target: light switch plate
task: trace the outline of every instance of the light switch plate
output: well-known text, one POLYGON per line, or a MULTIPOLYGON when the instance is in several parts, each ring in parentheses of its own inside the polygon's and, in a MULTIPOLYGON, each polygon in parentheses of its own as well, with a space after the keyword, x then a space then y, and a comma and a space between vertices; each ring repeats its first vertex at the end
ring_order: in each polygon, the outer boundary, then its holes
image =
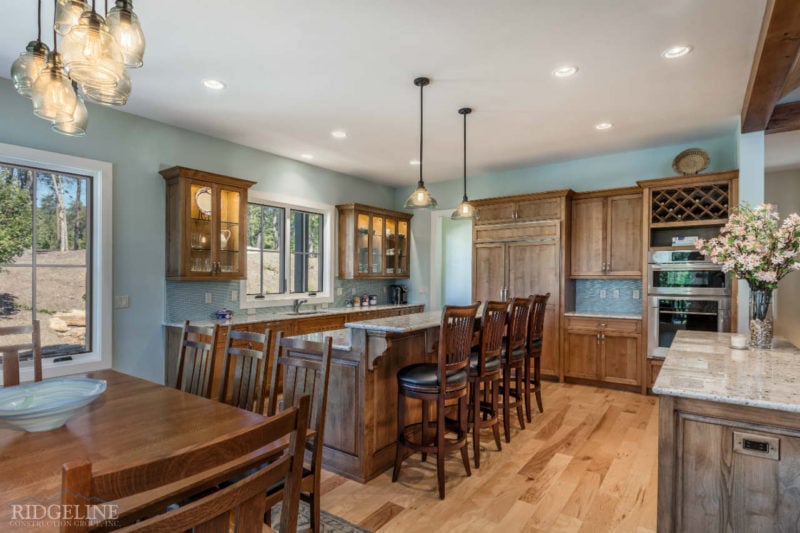
POLYGON ((632 291, 632 297, 635 301, 636 300, 640 299, 640 291, 637 289, 636 289, 632 291))
POLYGON ((231 300, 233 301, 237 301, 238 299, 238 291, 236 290, 232 290, 231 293, 231 300))
POLYGON ((342 287, 338 287, 336 290, 337 297, 338 296, 342 296, 343 292, 343 291, 342 287))
POLYGON ((210 292, 205 292, 205 302, 206 304, 210 304, 213 303, 213 294, 210 292))
POLYGON ((129 307, 129 295, 118 295, 120 296, 115 296, 114 301, 114 308, 120 309, 129 307))
POLYGON ((607 296, 607 292, 604 288, 599 291, 599 295, 600 299, 605 299, 607 296))
POLYGON ((619 289, 613 289, 612 294, 612 298, 617 299, 619 299, 620 295, 620 293, 619 289))

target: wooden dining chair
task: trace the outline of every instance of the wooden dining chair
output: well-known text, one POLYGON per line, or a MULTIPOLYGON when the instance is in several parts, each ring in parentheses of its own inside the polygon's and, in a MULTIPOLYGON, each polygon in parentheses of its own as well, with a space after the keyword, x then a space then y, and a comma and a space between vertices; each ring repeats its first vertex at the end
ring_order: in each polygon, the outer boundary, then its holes
POLYGON ((112 472, 94 472, 92 463, 84 460, 66 463, 62 470, 62 509, 79 509, 85 518, 90 506, 100 506, 92 510, 95 516, 124 498, 138 497, 136 504, 121 510, 119 516, 92 524, 84 520, 62 520, 61 533, 82 533, 98 527, 124 531, 185 531, 194 527, 196 531, 228 531, 232 524, 236 531, 261 531, 265 509, 264 492, 274 483, 283 483, 284 488, 280 528, 282 532, 295 531, 297 525, 304 444, 311 398, 303 396, 292 406, 273 417, 246 428, 229 437, 202 444, 149 462, 133 464, 112 472), (239 475, 238 481, 219 490, 214 489, 219 482, 239 475), (288 437, 289 445, 285 453, 274 460, 275 448, 284 444, 288 437), (201 494, 188 503, 173 509, 172 503, 183 501, 190 494, 201 494), (266 464, 260 470, 253 467, 266 464))
POLYGON ((524 387, 523 382, 524 368, 528 353, 527 341, 529 316, 532 303, 530 298, 513 298, 511 302, 506 341, 501 360, 503 370, 502 391, 502 408, 505 440, 509 443, 511 438, 510 427, 511 410, 515 408, 521 429, 525 429, 525 421, 523 411, 523 403, 524 387))
POLYGON ((532 415, 530 395, 534 393, 539 411, 543 413, 543 408, 541 388, 541 361, 544 325, 547 303, 551 293, 544 294, 530 295, 533 303, 529 321, 528 344, 528 354, 524 371, 525 403, 526 418, 528 422, 532 422, 532 415))
MULTIPOLYGON (((328 391, 332 352, 332 337, 325 337, 323 342, 304 342, 301 346, 289 348, 281 347, 281 331, 275 335, 275 354, 272 370, 268 408, 268 415, 272 416, 278 411, 279 379, 282 378, 282 399, 284 404, 292 404, 298 396, 307 394, 312 396, 309 427, 315 434, 305 442, 309 460, 304 467, 301 485, 301 499, 309 504, 311 528, 312 533, 320 533, 320 483, 328 391)), ((269 519, 271 508, 280 500, 282 487, 278 486, 272 488, 266 495, 267 513, 264 518, 269 519)))
POLYGON ((500 357, 504 346, 503 337, 506 327, 508 315, 508 306, 506 302, 498 301, 490 301, 485 304, 481 320, 479 336, 479 346, 471 352, 467 376, 470 388, 469 422, 472 426, 473 452, 473 460, 476 468, 480 468, 480 429, 491 427, 498 451, 502 450, 499 431, 499 407, 498 396, 502 374, 500 357))
POLYGON ((31 324, 0 327, 0 343, 7 337, 30 336, 30 342, 26 342, 10 344, 0 344, 0 355, 2 355, 3 387, 8 387, 20 384, 20 352, 31 351, 32 355, 34 372, 34 381, 42 381, 42 361, 40 331, 40 324, 38 320, 34 320, 31 324))
POLYGON ((209 326, 194 326, 187 320, 184 324, 178 361, 177 377, 175 387, 180 390, 207 398, 211 398, 211 390, 214 368, 214 355, 218 330, 217 325, 209 326))
POLYGON ((467 477, 471 475, 468 456, 467 435, 468 380, 467 374, 474 330, 475 316, 480 303, 467 306, 444 306, 439 335, 437 362, 413 364, 402 368, 397 372, 398 386, 397 443, 392 481, 397 482, 404 457, 404 448, 421 452, 424 458, 430 453, 437 455, 437 475, 439 499, 445 498, 445 457, 449 452, 460 450, 467 477), (406 424, 406 399, 422 400, 422 422, 406 424), (435 436, 429 437, 428 411, 431 404, 436 404, 435 436), (457 402, 457 420, 449 421, 446 416, 445 402, 457 402), (449 426, 455 434, 455 438, 445 438, 449 426))
POLYGON ((233 330, 229 327, 223 359, 222 370, 222 376, 218 401, 260 414, 264 412, 264 379, 267 371, 268 361, 268 350, 271 334, 270 330, 266 329, 264 333, 233 330))

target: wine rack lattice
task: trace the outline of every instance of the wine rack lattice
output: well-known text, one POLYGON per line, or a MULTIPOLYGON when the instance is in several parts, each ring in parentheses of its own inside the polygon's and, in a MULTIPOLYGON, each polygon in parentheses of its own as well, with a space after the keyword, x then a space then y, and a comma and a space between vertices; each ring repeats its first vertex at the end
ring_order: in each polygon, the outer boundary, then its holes
POLYGON ((729 184, 725 183, 693 186, 652 191, 651 223, 663 223, 727 219, 729 212, 729 184))

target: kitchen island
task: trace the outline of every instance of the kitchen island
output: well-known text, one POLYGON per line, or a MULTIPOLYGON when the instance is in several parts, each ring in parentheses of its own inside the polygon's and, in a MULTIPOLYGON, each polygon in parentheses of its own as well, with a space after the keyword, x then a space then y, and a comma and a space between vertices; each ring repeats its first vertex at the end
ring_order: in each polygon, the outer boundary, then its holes
POLYGON ((397 371, 407 365, 423 362, 435 362, 434 350, 438 337, 441 315, 440 310, 386 318, 349 322, 341 329, 283 338, 282 345, 290 357, 292 348, 311 342, 321 342, 325 336, 333 337, 333 353, 330 376, 324 440, 323 464, 325 468, 360 482, 369 481, 393 465, 397 433, 397 371))
POLYGON ((660 396, 658 503, 658 531, 797 531, 800 523, 800 349, 781 339, 776 339, 772 350, 738 350, 729 347, 731 334, 681 331, 676 336, 652 390, 660 396))

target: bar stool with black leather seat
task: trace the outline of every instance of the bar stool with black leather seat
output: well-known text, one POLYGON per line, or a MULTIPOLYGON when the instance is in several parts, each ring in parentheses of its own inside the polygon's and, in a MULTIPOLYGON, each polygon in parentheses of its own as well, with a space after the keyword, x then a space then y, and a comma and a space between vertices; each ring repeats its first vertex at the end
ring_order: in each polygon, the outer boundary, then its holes
POLYGON ((530 315, 530 326, 528 334, 528 355, 525 366, 525 406, 527 421, 531 423, 532 419, 530 400, 530 395, 535 393, 538 410, 543 414, 543 408, 541 390, 541 361, 544 323, 546 307, 551 293, 547 293, 543 295, 539 294, 530 296, 533 300, 533 306, 530 315), (531 376, 531 362, 533 362, 533 373, 531 376))
POLYGON ((498 452, 502 449, 499 428, 499 405, 498 396, 502 377, 501 356, 504 344, 504 334, 508 317, 508 306, 506 302, 498 301, 486 302, 481 319, 479 347, 471 352, 468 370, 468 379, 470 390, 469 421, 472 426, 473 458, 476 469, 480 467, 480 429, 491 427, 498 452))
POLYGON ((528 354, 527 340, 529 324, 529 316, 532 305, 532 300, 528 298, 513 298, 511 301, 506 342, 501 359, 501 363, 503 372, 502 391, 503 402, 502 407, 504 431, 506 443, 511 441, 510 426, 511 408, 516 409, 518 419, 521 429, 525 430, 525 421, 523 413, 524 377, 524 369, 528 354), (511 386, 513 380, 514 388, 511 386))
POLYGON ((471 475, 467 447, 467 374, 476 314, 479 303, 468 306, 445 306, 442 313, 438 344, 437 362, 409 365, 399 370, 397 375, 398 383, 398 431, 396 455, 392 481, 397 482, 405 448, 422 452, 424 461, 428 453, 437 454, 437 475, 439 498, 445 499, 444 462, 446 454, 456 449, 460 450, 467 476, 471 475), (422 401, 422 422, 406 426, 406 399, 417 399, 422 401), (449 424, 456 435, 455 439, 445 439, 447 422, 444 402, 457 400, 458 419, 449 424), (428 413, 431 402, 436 403, 436 432, 432 439, 428 437, 428 413), (421 439, 416 442, 411 439, 411 435, 418 432, 421 439))

